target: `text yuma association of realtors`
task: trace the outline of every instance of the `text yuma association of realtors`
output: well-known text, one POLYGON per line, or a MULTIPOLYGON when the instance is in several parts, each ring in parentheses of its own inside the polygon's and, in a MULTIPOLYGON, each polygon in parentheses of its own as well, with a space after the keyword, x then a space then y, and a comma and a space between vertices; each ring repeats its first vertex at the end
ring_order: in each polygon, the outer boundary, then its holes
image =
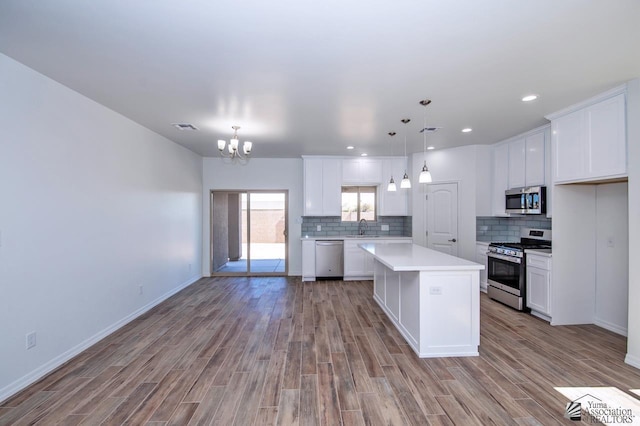
POLYGON ((588 402, 588 407, 585 407, 587 414, 593 418, 593 419, 603 423, 616 424, 631 424, 634 420, 634 415, 632 409, 624 408, 612 408, 603 402, 588 402))

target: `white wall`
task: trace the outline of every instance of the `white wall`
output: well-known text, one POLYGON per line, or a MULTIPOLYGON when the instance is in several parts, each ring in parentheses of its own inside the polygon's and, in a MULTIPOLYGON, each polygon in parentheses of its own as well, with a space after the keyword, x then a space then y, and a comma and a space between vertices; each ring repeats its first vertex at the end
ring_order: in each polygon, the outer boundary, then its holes
POLYGON ((628 207, 627 182, 601 185, 596 186, 596 271, 595 324, 624 335, 627 335, 628 311, 628 279, 629 275, 628 236, 628 207))
POLYGON ((640 310, 637 305, 640 300, 640 249, 640 192, 640 80, 636 79, 628 83, 627 102, 627 129, 628 151, 628 190, 631 195, 628 200, 629 238, 629 290, 628 342, 626 362, 640 368, 640 310))
POLYGON ((298 219, 302 218, 303 200, 303 178, 302 159, 269 159, 253 158, 245 165, 228 163, 220 158, 203 158, 202 214, 202 232, 202 275, 210 276, 210 190, 288 190, 289 213, 288 217, 289 235, 289 276, 301 275, 301 224, 298 219))
MULTIPOLYGON (((490 181, 490 177, 482 181, 477 182, 477 160, 490 160, 490 155, 486 152, 490 147, 482 146, 466 146, 427 152, 427 164, 431 172, 434 183, 445 182, 458 182, 458 196, 459 200, 458 209, 458 256, 475 262, 476 234, 476 195, 490 199, 490 187, 482 187, 490 181)), ((426 185, 417 183, 417 173, 414 173, 415 181, 412 196, 413 201, 412 218, 413 237, 416 244, 425 245, 426 217, 424 201, 426 192, 426 185)), ((421 170, 424 159, 424 153, 417 153, 412 156, 412 169, 417 171, 421 170)))
POLYGON ((201 269, 201 212, 202 194, 200 157, 120 115, 4 56, 0 55, 0 344, 0 402, 166 297, 199 278, 201 269), (37 347, 25 350, 25 334, 37 332, 37 347))

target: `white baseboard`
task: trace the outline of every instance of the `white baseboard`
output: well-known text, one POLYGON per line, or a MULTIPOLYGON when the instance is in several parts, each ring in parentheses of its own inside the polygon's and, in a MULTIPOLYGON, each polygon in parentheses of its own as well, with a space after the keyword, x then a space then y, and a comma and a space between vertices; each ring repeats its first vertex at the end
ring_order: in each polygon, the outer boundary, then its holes
POLYGON ((640 357, 637 357, 628 353, 627 352, 625 359, 625 363, 626 363, 636 368, 639 368, 640 370, 640 357))
POLYGON ((624 327, 596 318, 595 317, 594 324, 600 327, 608 330, 620 335, 626 336, 628 335, 628 331, 626 327, 624 327))
POLYGON ((170 291, 111 325, 72 348, 61 354, 5 387, 0 390, 0 404, 21 390, 34 383, 80 353, 133 320, 151 309, 170 297, 202 278, 201 276, 195 276, 170 291))

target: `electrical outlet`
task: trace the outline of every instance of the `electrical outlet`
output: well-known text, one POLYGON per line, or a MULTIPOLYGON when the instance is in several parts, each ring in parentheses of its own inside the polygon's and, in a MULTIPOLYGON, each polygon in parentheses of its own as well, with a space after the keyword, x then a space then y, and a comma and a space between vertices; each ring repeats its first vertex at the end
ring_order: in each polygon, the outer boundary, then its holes
POLYGON ((139 294, 142 295, 143 293, 143 285, 139 285, 139 294))
POLYGON ((321 225, 317 225, 316 229, 318 232, 321 231, 322 228, 321 225))
POLYGON ((389 231, 389 225, 387 224, 381 224, 381 231, 389 231))
POLYGON ((433 286, 429 288, 429 294, 432 295, 442 295, 442 287, 437 286, 433 286))
POLYGON ((189 274, 192 270, 192 265, 190 262, 188 265, 188 268, 189 274))
POLYGON ((609 236, 607 239, 607 245, 610 249, 611 248, 615 247, 615 241, 613 236, 609 236))
POLYGON ((36 332, 32 332, 27 334, 26 335, 26 349, 28 350, 34 348, 36 345, 36 332))

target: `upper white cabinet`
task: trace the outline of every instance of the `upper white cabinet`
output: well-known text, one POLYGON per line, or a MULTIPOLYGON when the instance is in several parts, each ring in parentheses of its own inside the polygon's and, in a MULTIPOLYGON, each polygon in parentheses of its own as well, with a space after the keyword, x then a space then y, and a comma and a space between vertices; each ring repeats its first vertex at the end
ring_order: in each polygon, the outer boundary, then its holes
POLYGON ((493 176, 492 215, 497 216, 509 216, 505 212, 505 190, 522 187, 551 185, 546 180, 546 164, 549 153, 545 146, 549 137, 548 132, 549 126, 547 125, 502 142, 493 146, 493 176))
POLYGON ((404 157, 397 157, 393 158, 386 158, 383 160, 382 175, 382 183, 379 188, 379 216, 405 216, 409 215, 408 210, 408 201, 410 190, 400 188, 400 182, 406 169, 407 159, 404 157), (397 191, 391 192, 387 191, 387 185, 392 175, 397 187, 397 191))
POLYGON ((505 190, 509 189, 508 185, 509 153, 509 146, 506 144, 502 144, 494 146, 493 155, 493 189, 492 193, 493 215, 496 216, 505 216, 509 215, 505 211, 505 190))
POLYGON ((346 185, 379 184, 382 182, 382 167, 383 161, 380 159, 359 158, 357 159, 346 159, 342 160, 342 183, 346 185))
POLYGON ((545 186, 545 145, 546 129, 537 129, 539 130, 526 136, 512 141, 507 144, 509 146, 508 185, 509 189, 530 186, 545 186))
POLYGON ((627 145, 626 138, 625 87, 623 86, 576 106, 572 107, 546 117, 552 121, 552 163, 554 183, 565 183, 591 181, 620 178, 627 175, 626 153, 627 145))
POLYGON ((546 182, 545 177, 545 139, 547 134, 546 130, 526 137, 525 142, 525 186, 544 186, 546 182))
POLYGON ((509 165, 508 168, 508 184, 509 188, 525 187, 526 151, 526 142, 524 138, 512 142, 508 144, 509 165))
POLYGON ((320 158, 303 158, 304 175, 303 179, 304 191, 304 216, 341 216, 341 197, 342 163, 342 159, 320 158))

